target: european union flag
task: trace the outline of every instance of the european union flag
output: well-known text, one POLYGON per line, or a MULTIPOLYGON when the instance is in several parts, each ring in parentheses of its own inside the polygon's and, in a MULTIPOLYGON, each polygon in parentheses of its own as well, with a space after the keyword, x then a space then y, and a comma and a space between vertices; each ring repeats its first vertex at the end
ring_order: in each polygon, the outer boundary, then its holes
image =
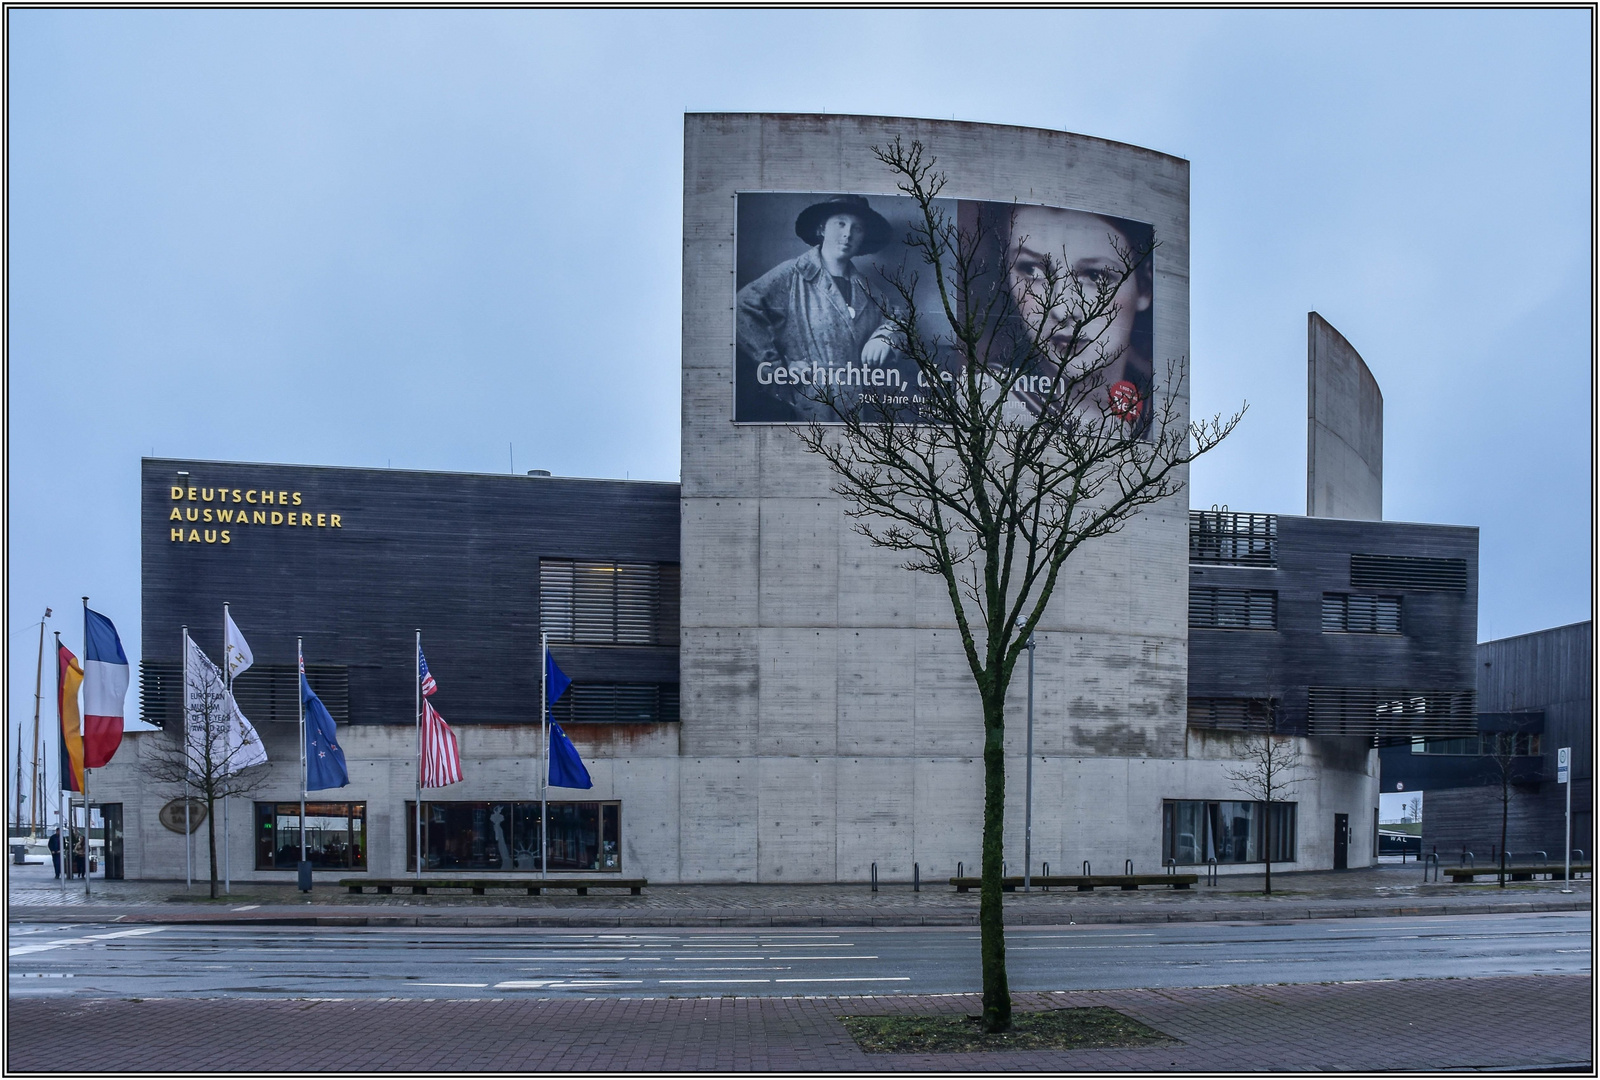
POLYGON ((325 707, 311 689, 302 669, 300 676, 300 685, 305 718, 306 740, 306 791, 343 787, 350 783, 343 751, 337 743, 335 723, 325 707))
POLYGON ((554 705, 571 684, 571 680, 563 673, 554 660, 553 656, 546 650, 546 677, 547 705, 554 705))
POLYGON ((548 782, 550 786, 585 789, 593 787, 592 781, 576 749, 559 725, 553 722, 550 725, 550 750, 548 782))

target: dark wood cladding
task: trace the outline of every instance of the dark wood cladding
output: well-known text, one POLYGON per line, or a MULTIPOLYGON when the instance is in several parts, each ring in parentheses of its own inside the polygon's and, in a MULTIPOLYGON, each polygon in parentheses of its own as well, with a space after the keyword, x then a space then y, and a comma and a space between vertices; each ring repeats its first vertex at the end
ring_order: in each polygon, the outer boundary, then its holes
MULTIPOLYGON (((177 665, 183 624, 212 658, 220 660, 222 605, 226 600, 260 664, 294 664, 296 635, 303 636, 306 662, 347 667, 350 722, 414 724, 413 633, 421 628, 424 651, 440 689, 433 703, 451 723, 538 722, 540 688, 538 586, 540 557, 676 564, 679 560, 679 488, 678 484, 547 477, 146 459, 142 462, 142 621, 144 658, 177 665), (214 521, 181 524, 203 532, 200 542, 172 542, 170 514, 174 507, 324 514, 323 525, 225 525, 214 521), (300 503, 281 507, 218 501, 216 489, 300 493, 300 503), (179 470, 190 473, 180 486, 212 492, 212 502, 171 499, 179 470)), ((677 648, 552 648, 567 675, 579 681, 677 683, 677 648)))
POLYGON ((1478 529, 1466 527, 1290 516, 1277 518, 1277 567, 1190 565, 1190 588, 1221 588, 1277 591, 1277 631, 1190 629, 1189 634, 1189 696, 1196 698, 1277 698, 1280 702, 1280 731, 1306 731, 1309 686, 1471 692, 1475 685, 1474 656, 1477 622, 1478 529), (1351 586, 1351 555, 1358 554, 1466 560, 1466 589, 1459 591, 1409 591, 1386 586, 1381 592, 1403 597, 1402 634, 1324 633, 1322 627, 1323 594, 1378 592, 1351 586))

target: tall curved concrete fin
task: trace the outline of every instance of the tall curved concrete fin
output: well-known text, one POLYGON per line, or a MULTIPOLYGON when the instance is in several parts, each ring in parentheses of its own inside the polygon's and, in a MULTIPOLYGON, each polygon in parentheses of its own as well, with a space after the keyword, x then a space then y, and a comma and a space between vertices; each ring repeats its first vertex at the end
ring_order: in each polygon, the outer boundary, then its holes
POLYGON ((1367 520, 1382 520, 1383 399, 1379 386, 1361 356, 1336 329, 1314 311, 1308 314, 1308 413, 1307 516, 1367 520))

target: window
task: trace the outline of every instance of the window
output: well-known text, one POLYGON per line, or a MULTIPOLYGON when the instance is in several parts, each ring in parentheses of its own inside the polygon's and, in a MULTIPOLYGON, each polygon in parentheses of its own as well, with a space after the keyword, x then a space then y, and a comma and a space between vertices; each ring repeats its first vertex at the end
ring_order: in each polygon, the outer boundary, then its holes
MULTIPOLYGON (((1188 801, 1168 800, 1163 803, 1163 859, 1182 864, 1205 863, 1214 858, 1218 863, 1262 862, 1267 805, 1262 802, 1236 801, 1188 801)), ((1275 801, 1272 805, 1271 856, 1273 862, 1290 862, 1296 859, 1297 803, 1275 801)))
POLYGON ((1226 731, 1267 732, 1275 730, 1279 702, 1270 698, 1213 698, 1188 698, 1188 724, 1190 728, 1226 731))
POLYGON ((1189 622, 1190 628, 1223 629, 1277 630, 1277 592, 1273 590, 1255 590, 1207 587, 1190 587, 1189 622))
POLYGON ((1324 593, 1322 603, 1322 632, 1330 633, 1401 634, 1401 598, 1396 596, 1370 596, 1335 593, 1324 593))
POLYGON ((679 630, 679 565, 668 563, 634 563, 540 559, 540 630, 559 642, 602 645, 677 646, 679 630))
MULTIPOLYGON (((539 871, 539 802, 529 802, 423 802, 422 845, 426 855, 425 870, 539 871)), ((620 871, 620 802, 551 802, 546 829, 551 870, 620 871)), ((407 869, 416 870, 416 802, 406 801, 407 869)))
POLYGON ((575 681, 568 690, 550 709, 550 715, 557 723, 616 722, 676 722, 679 718, 679 683, 649 684, 617 684, 582 682, 575 681))
POLYGON ((1385 555, 1351 554, 1351 586, 1357 588, 1381 589, 1386 588, 1420 591, 1465 591, 1467 586, 1467 561, 1459 558, 1428 558, 1385 555))
POLYGON ((1275 567, 1277 550, 1277 515, 1238 513, 1214 511, 1190 511, 1189 519, 1190 563, 1275 567))
MULTIPOLYGON (((361 802, 308 802, 305 819, 305 854, 314 869, 367 869, 366 804, 361 802)), ((257 870, 296 870, 301 856, 300 802, 255 803, 256 861, 257 870)))

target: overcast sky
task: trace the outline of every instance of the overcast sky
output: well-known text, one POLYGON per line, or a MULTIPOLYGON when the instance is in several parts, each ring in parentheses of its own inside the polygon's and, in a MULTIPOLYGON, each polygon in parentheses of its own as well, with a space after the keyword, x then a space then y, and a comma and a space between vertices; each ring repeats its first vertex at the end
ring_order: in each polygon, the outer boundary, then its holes
POLYGON ((138 459, 142 456, 483 471, 545 467, 561 474, 676 480, 678 469, 682 118, 685 111, 843 112, 951 118, 1065 129, 1154 148, 1191 161, 1193 386, 1197 414, 1251 404, 1244 427, 1193 472, 1192 505, 1295 514, 1305 512, 1306 311, 1318 310, 1362 352, 1385 394, 1385 516, 1481 527, 1480 639, 1580 621, 1590 616, 1591 288, 1589 13, 1582 11, 1184 11, 940 12, 142 11, 9 11, 9 702, 13 719, 31 718, 38 618, 47 604, 74 650, 81 648, 80 595, 115 621, 135 665, 139 654, 138 459))

